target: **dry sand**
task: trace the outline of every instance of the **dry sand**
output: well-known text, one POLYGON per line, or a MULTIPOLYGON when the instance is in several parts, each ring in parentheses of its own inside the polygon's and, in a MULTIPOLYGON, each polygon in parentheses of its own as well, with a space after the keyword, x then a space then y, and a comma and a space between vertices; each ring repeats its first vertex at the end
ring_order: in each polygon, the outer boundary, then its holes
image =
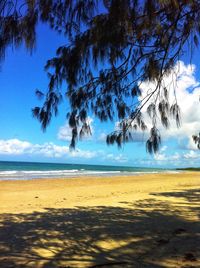
POLYGON ((200 172, 187 172, 176 174, 156 174, 127 177, 60 179, 48 179, 25 181, 0 181, 0 268, 18 267, 23 268, 92 267, 147 267, 151 268, 172 267, 200 267, 200 172))

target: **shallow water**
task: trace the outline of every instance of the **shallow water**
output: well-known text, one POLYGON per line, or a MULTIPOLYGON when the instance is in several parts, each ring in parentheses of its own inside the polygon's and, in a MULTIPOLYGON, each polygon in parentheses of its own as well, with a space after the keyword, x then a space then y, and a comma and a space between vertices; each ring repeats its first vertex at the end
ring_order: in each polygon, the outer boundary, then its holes
POLYGON ((91 176, 101 176, 128 175, 138 175, 146 173, 176 172, 178 171, 165 169, 151 168, 132 167, 124 166, 113 166, 97 165, 69 164, 47 163, 25 162, 0 161, 0 180, 24 180, 38 178, 49 178, 68 177, 91 176))

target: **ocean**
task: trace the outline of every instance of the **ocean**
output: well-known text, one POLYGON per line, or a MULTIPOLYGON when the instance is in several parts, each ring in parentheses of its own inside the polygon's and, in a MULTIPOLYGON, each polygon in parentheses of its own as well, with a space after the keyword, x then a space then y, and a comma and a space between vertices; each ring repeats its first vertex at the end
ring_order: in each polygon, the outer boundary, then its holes
POLYGON ((115 166, 97 165, 75 164, 67 164, 49 163, 27 162, 0 161, 0 180, 26 180, 40 178, 60 178, 69 177, 92 176, 102 176, 129 175, 133 174, 137 175, 146 173, 174 172, 169 170, 164 169, 152 168, 129 167, 123 166, 115 166))

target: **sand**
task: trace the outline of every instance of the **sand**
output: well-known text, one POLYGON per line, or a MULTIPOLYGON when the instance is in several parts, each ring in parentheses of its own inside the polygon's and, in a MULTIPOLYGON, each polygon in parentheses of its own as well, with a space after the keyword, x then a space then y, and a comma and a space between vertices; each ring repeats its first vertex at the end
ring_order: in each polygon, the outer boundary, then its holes
POLYGON ((0 181, 0 268, 16 267, 25 268, 88 267, 148 267, 152 268, 171 267, 200 267, 200 172, 185 172, 177 174, 150 174, 128 177, 96 178, 48 179, 25 181, 0 181))

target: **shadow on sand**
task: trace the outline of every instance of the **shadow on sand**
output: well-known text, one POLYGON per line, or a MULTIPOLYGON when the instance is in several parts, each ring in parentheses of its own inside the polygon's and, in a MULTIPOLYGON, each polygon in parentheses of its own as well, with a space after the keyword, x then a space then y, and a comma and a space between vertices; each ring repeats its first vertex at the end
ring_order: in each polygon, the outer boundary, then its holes
POLYGON ((72 209, 58 209, 46 208, 45 212, 36 212, 29 214, 1 214, 0 237, 0 267, 5 268, 18 267, 22 268, 37 267, 47 268, 82 267, 146 267, 154 268, 169 267, 199 267, 200 241, 200 224, 198 220, 192 221, 189 218, 192 213, 199 217, 200 210, 199 206, 200 202, 200 189, 186 191, 167 193, 152 194, 152 198, 139 201, 133 204, 126 204, 128 208, 116 207, 103 206, 93 207, 79 207, 72 209), (173 207, 169 201, 163 201, 159 200, 159 196, 166 197, 178 197, 177 202, 181 199, 181 204, 173 207), (183 217, 183 212, 186 217, 183 217))

